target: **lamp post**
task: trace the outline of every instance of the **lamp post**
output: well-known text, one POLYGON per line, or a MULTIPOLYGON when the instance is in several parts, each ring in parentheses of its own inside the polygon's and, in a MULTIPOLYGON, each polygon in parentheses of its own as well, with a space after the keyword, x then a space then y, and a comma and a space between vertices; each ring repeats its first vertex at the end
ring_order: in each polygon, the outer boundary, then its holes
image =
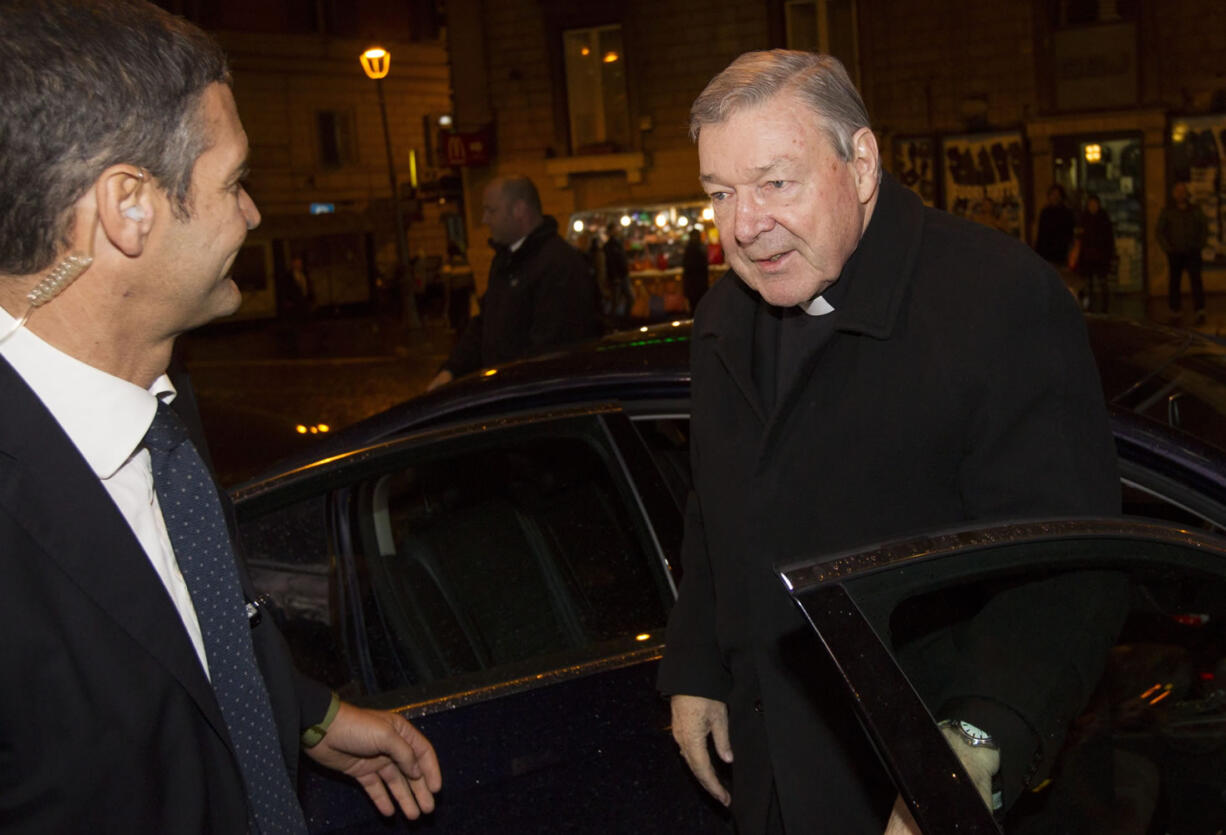
POLYGON ((408 260, 408 246, 404 229, 403 214, 399 197, 399 189, 395 167, 382 80, 388 74, 390 67, 390 53, 382 47, 373 46, 360 55, 361 64, 367 76, 375 81, 380 110, 387 157, 389 178, 395 225, 395 242, 397 254, 397 282, 401 289, 403 310, 406 325, 411 329, 419 329, 421 325, 416 307, 408 260))

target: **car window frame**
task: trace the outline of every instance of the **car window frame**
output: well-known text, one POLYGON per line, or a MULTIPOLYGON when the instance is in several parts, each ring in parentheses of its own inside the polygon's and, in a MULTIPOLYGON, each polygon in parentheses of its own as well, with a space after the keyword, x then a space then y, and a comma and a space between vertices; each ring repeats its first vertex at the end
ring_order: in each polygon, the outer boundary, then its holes
MULTIPOLYGON (((985 549, 1085 539, 1138 541, 1179 546, 1179 558, 1168 564, 1226 577, 1226 538, 1192 531, 1162 522, 1130 518, 1068 518, 967 526, 777 567, 779 578, 819 637, 821 645, 839 671, 858 718, 923 833, 998 833, 1002 830, 940 732, 933 717, 863 607, 853 587, 885 580, 901 565, 925 565, 950 578, 989 577, 1043 562, 1026 559, 979 561, 971 571, 959 572, 948 566, 971 561, 985 549)), ((1077 568, 1118 567, 1129 560, 1104 556, 1080 561, 1077 568)), ((1138 556, 1131 562, 1152 562, 1138 556)))
MULTIPOLYGON (((599 436, 600 452, 627 512, 633 514, 649 542, 646 553, 651 574, 665 592, 665 612, 675 598, 681 533, 679 514, 645 444, 620 402, 605 401, 517 412, 494 419, 479 419, 426 428, 309 464, 265 481, 251 483, 236 493, 236 518, 240 525, 321 495, 325 496, 327 539, 340 610, 334 622, 342 631, 341 639, 351 676, 358 676, 364 691, 375 681, 369 634, 352 600, 361 593, 351 558, 343 558, 340 552, 360 547, 353 539, 349 494, 357 486, 423 459, 444 456, 449 447, 459 447, 476 434, 493 439, 496 433, 546 431, 546 427, 590 422, 590 432, 599 436)), ((663 649, 663 621, 641 645, 550 665, 509 665, 491 682, 460 676, 442 680, 411 694, 408 687, 346 695, 356 703, 396 710, 411 717, 501 697, 572 678, 660 659, 663 649)))

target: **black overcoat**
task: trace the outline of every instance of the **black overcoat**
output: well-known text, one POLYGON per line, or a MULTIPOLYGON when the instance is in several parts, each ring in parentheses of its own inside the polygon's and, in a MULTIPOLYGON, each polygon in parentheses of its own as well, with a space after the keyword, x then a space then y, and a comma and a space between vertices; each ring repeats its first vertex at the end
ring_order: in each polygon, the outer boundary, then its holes
MULTIPOLYGON (((868 747, 838 683, 773 569, 794 560, 969 520, 1120 512, 1115 454, 1099 380, 1079 310, 1055 272, 1024 245, 998 232, 923 206, 917 197, 886 175, 869 227, 841 275, 835 334, 807 356, 790 385, 781 387, 772 407, 764 406, 754 379, 755 326, 765 302, 732 273, 717 283, 700 306, 694 329, 691 455, 695 486, 687 510, 683 579, 670 621, 659 683, 663 693, 707 696, 729 704, 733 748, 732 809, 743 833, 761 832, 774 782, 787 831, 878 832, 895 794, 868 747)), ((1002 775, 1009 800, 1033 777, 1033 755, 1050 756, 1033 733, 1046 722, 1071 719, 1086 698, 1080 663, 1109 646, 1121 590, 1074 577, 1065 588, 1023 589, 970 624, 982 647, 998 636, 1011 648, 1007 666, 960 666, 948 673, 942 700, 964 699, 957 712, 1003 737, 1002 775), (1094 648, 1071 648, 1064 666, 1051 663, 1050 642, 1060 629, 1084 632, 1094 648), (1052 601, 1061 594, 1078 602, 1053 613, 1052 601)))
POLYGON ((478 315, 472 319, 442 367, 458 377, 484 367, 508 362, 563 345, 591 338, 599 334, 598 293, 594 277, 584 256, 558 235, 556 219, 546 216, 513 253, 509 247, 491 242, 496 251, 478 315))

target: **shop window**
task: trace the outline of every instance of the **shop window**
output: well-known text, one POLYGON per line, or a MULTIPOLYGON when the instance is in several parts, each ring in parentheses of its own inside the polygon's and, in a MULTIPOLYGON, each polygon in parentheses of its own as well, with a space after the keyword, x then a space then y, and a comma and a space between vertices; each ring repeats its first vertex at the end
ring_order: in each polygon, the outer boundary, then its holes
POLYGON ((842 61, 853 81, 858 83, 858 50, 856 0, 789 0, 785 4, 785 18, 788 48, 830 54, 842 61))
POLYGON ((575 155, 624 150, 630 146, 629 113, 622 26, 609 25, 563 31, 563 43, 571 148, 575 155))
POLYGON ((353 112, 326 110, 316 112, 316 120, 320 166, 329 169, 339 168, 357 162, 353 112))

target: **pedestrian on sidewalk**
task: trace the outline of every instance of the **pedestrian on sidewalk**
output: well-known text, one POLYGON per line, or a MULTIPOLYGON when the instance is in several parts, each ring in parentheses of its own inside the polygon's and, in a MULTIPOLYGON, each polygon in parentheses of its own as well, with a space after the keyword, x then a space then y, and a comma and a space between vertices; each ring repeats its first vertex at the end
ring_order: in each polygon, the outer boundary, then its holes
POLYGON ((606 229, 607 239, 603 248, 605 259, 606 276, 613 298, 613 315, 617 318, 623 318, 629 315, 634 301, 634 293, 630 280, 630 265, 623 243, 618 237, 619 229, 618 224, 610 223, 606 229))
POLYGON ((1073 211, 1067 206, 1065 189, 1060 184, 1051 184, 1047 194, 1047 203, 1039 214, 1034 247, 1036 252, 1060 271, 1067 268, 1068 257, 1075 233, 1076 217, 1073 211))
POLYGON ((1075 268, 1077 273, 1085 279, 1082 301, 1083 308, 1091 312, 1107 312, 1110 300, 1108 279, 1115 257, 1114 235, 1112 223, 1107 213, 1102 209, 1100 199, 1096 194, 1091 193, 1087 195, 1085 210, 1080 217, 1080 235, 1075 268))
POLYGON ((277 300, 279 308, 279 320, 277 324, 278 341, 286 355, 296 357, 304 353, 303 349, 315 304, 315 295, 312 281, 302 255, 296 254, 291 258, 290 267, 282 276, 277 285, 277 300))
POLYGON ((707 247, 703 240, 701 231, 695 228, 690 231, 687 245, 684 252, 683 263, 683 285, 691 313, 696 310, 699 301, 709 288, 709 271, 707 247))
POLYGON ((1196 324, 1205 322, 1205 299, 1202 281, 1202 250, 1208 238, 1208 221, 1199 207, 1190 202, 1187 185, 1179 181, 1172 189, 1172 202, 1160 212, 1156 230, 1157 243, 1166 254, 1168 262, 1168 301, 1171 317, 1178 317, 1182 307, 1181 274, 1186 269, 1193 298, 1196 324))

